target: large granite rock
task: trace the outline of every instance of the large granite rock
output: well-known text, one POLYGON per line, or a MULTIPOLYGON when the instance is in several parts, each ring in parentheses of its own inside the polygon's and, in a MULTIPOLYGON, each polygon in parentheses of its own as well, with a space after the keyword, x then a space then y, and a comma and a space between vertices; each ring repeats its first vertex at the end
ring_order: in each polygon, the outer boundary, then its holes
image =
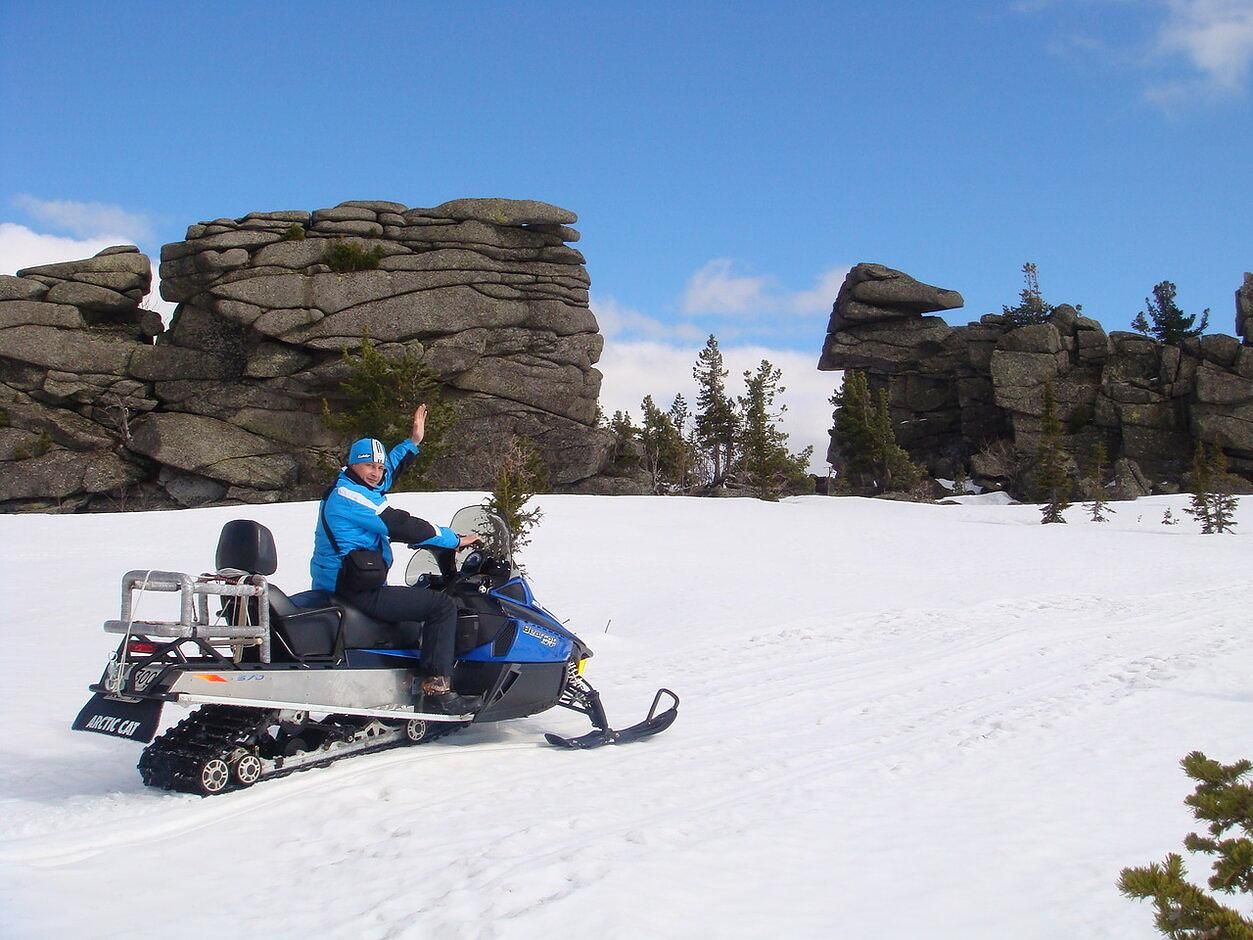
POLYGON ((1235 332, 1237 336, 1242 337, 1245 345, 1253 346, 1253 273, 1246 272, 1243 279, 1243 283, 1236 293, 1236 305, 1235 332))
POLYGON ((151 283, 151 262, 130 245, 109 249, 90 259, 28 268, 0 281, 0 466, 28 464, 30 447, 52 441, 42 464, 0 492, 0 509, 116 506, 116 491, 130 495, 130 508, 301 498, 318 495, 344 444, 321 421, 324 399, 334 408, 346 373, 342 355, 368 335, 384 355, 415 355, 438 374, 457 417, 451 448, 432 469, 432 481, 444 488, 490 488, 500 441, 518 433, 538 443, 555 488, 587 489, 611 457, 612 437, 595 426, 603 340, 588 305, 589 281, 569 210, 530 200, 461 199, 428 209, 381 201, 351 201, 323 209, 258 212, 191 225, 184 240, 162 247, 161 295, 178 304, 167 331, 140 303, 151 283), (345 270, 344 257, 366 259, 361 270, 345 270))
MULTIPOLYGON (((858 265, 849 273, 836 298, 818 368, 867 370, 872 389, 887 388, 898 439, 913 457, 941 476, 951 474, 960 461, 991 486, 1019 486, 1040 443, 1046 384, 1051 387, 1069 451, 1084 459, 1096 443, 1103 443, 1112 465, 1119 467, 1118 492, 1127 495, 1171 488, 1187 472, 1196 440, 1221 441, 1236 472, 1253 477, 1253 345, 1253 275, 1247 275, 1237 295, 1237 329, 1247 345, 1220 333, 1191 339, 1171 347, 1132 332, 1110 333, 1069 305, 1058 305, 1048 322, 1014 328, 1004 315, 990 314, 967 326, 953 328, 926 313, 961 306, 960 294, 924 284, 881 265, 858 265), (1028 457, 1020 466, 1009 467, 1005 455, 1009 450, 1028 457)), ((840 450, 835 440, 827 457, 838 466, 840 450)))

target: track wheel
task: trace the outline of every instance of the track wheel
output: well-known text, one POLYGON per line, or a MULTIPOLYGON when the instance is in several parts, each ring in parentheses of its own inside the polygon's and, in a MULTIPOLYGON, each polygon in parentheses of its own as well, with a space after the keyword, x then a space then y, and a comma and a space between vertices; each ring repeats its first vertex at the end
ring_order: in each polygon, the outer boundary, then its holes
POLYGON ((263 768, 260 759, 255 755, 250 753, 242 756, 235 762, 233 773, 236 781, 243 786, 250 786, 260 778, 263 768))
POLYGON ((405 727, 406 739, 412 744, 418 744, 425 740, 428 734, 428 725, 426 721, 419 719, 411 719, 406 722, 405 727))
POLYGON ((201 765, 199 780, 201 790, 206 795, 214 795, 223 791, 229 783, 231 774, 229 765, 220 758, 210 758, 201 765))

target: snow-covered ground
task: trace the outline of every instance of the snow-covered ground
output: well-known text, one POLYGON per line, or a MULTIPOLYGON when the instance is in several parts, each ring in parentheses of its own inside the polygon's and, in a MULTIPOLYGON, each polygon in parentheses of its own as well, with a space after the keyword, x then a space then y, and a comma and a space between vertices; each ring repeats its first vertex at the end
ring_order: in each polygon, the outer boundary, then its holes
MULTIPOLYGON (((582 732, 585 720, 561 709, 516 722, 479 727, 425 746, 368 755, 211 799, 144 789, 134 768, 138 745, 68 730, 114 644, 99 625, 117 614, 120 574, 134 567, 205 571, 223 521, 254 517, 274 530, 281 557, 275 582, 292 592, 304 588, 316 503, 150 514, 0 517, 5 664, 0 673, 0 937, 120 936, 557 937, 1119 938, 1154 935, 1149 907, 1122 899, 1114 886, 1121 867, 1159 859, 1196 826, 1181 800, 1191 789, 1176 762, 1194 748, 1226 761, 1253 755, 1253 626, 1250 622, 1253 499, 1244 499, 1238 536, 1198 536, 1194 523, 1160 525, 1166 506, 1181 517, 1185 496, 1117 504, 1113 521, 1097 526, 1072 509, 1068 526, 1040 526, 1036 507, 979 503, 942 506, 814 497, 782 501, 543 497, 545 519, 525 557, 541 601, 575 627, 597 652, 588 673, 618 725, 638 720, 659 684, 683 696, 678 722, 665 735, 627 747, 568 753, 544 745, 541 731, 582 732)), ((410 494, 397 499, 408 510, 442 522, 478 494, 410 494)))

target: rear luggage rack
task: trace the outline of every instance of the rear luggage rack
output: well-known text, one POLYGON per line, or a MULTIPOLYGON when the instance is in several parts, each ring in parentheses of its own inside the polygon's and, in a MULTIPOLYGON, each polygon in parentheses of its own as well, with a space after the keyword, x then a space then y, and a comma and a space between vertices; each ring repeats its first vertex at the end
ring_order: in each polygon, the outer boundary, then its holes
POLYGON ((105 621, 104 628, 107 633, 130 634, 202 640, 217 646, 246 643, 259 646, 261 663, 271 662, 271 642, 268 582, 264 576, 226 569, 213 574, 194 576, 180 572, 133 570, 126 573, 122 580, 121 619, 105 621), (180 592, 181 613, 178 621, 133 619, 134 591, 180 592), (232 604, 243 623, 210 622, 208 598, 212 596, 256 598, 256 623, 250 623, 252 603, 232 604))

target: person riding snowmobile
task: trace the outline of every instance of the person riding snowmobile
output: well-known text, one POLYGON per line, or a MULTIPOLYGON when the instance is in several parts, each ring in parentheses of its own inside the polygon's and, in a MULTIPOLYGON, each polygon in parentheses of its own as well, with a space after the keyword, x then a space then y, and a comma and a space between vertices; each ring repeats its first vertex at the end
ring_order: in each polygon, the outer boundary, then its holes
MULTIPOLYGON (((428 407, 422 403, 414 412, 411 436, 386 451, 382 442, 371 438, 358 439, 349 448, 345 465, 321 502, 310 569, 313 589, 342 597, 349 605, 376 619, 400 625, 421 621, 421 678, 414 693, 420 692, 419 708, 446 714, 463 714, 473 709, 473 702, 451 690, 458 611, 450 599, 423 586, 390 586, 385 582, 393 559, 390 541, 457 549, 480 541, 478 534, 461 535, 448 528, 436 526, 389 504, 386 494, 407 464, 417 456, 424 435, 428 407)), ((417 646, 416 638, 400 627, 396 636, 401 645, 417 646)))

